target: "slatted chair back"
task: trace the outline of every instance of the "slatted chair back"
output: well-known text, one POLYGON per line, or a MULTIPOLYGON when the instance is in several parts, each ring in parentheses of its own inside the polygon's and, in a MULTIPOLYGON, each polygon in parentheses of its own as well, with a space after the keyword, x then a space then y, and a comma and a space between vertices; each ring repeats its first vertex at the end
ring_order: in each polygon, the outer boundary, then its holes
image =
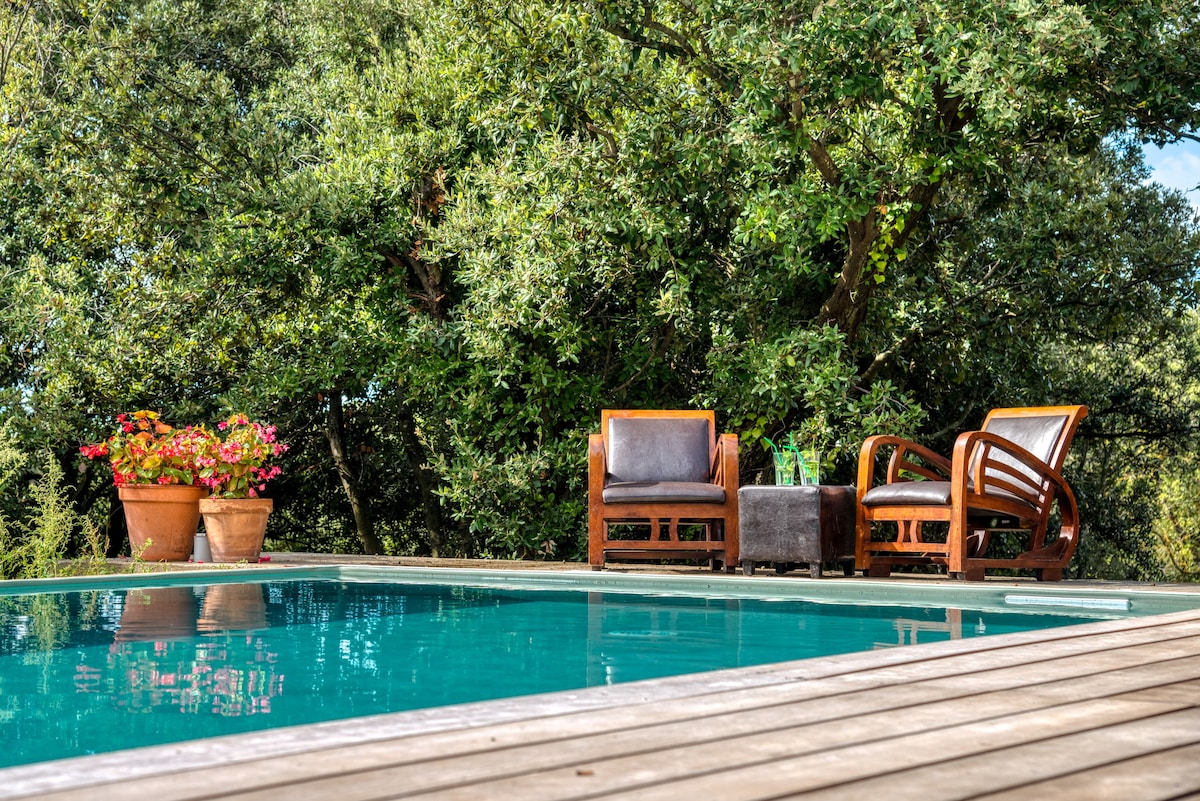
MULTIPOLYGON (((1060 472, 1078 421, 1072 419, 1080 407, 1045 407, 1036 408, 994 409, 986 417, 981 430, 1009 441, 1029 452, 1056 472, 1060 472)), ((1049 486, 1040 472, 986 442, 977 444, 970 458, 969 475, 975 476, 981 468, 985 475, 971 482, 991 494, 1015 496, 1035 507, 1040 507, 1047 503, 1049 486)))

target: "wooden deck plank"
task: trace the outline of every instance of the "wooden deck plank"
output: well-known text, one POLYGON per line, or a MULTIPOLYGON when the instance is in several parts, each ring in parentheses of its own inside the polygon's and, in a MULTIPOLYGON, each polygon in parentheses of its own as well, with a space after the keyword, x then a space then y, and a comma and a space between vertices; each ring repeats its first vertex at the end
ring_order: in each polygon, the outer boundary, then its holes
MULTIPOLYGON (((690 798, 758 799, 797 789, 813 790, 838 779, 867 779, 905 769, 926 759, 939 761, 955 757, 976 757, 989 751, 1023 743, 1032 738, 1061 737, 1095 725, 1113 725, 1171 709, 1166 705, 1152 705, 1109 698, 1009 715, 979 717, 969 701, 960 700, 937 711, 944 713, 867 716, 678 748, 665 748, 629 757, 584 762, 579 765, 488 782, 473 782, 456 789, 439 789, 427 795, 405 793, 406 798, 436 797, 449 800, 472 798, 566 799, 584 792, 628 799, 690 798)), ((1200 722, 1200 710, 1191 710, 1200 722)), ((368 791, 361 798, 376 797, 368 791)))
MULTIPOLYGON (((865 797, 885 797, 890 801, 944 801, 964 798, 981 791, 1025 788, 1031 783, 1060 779, 1094 770, 1104 775, 1133 759, 1164 753, 1178 755, 1179 749, 1200 744, 1200 709, 1193 707, 1176 712, 1117 723, 1059 737, 1052 742, 1034 741, 965 758, 943 760, 908 771, 902 776, 882 776, 853 785, 855 794, 865 797)), ((807 800, 835 799, 843 794, 841 788, 834 787, 822 792, 805 794, 807 800)), ((1029 794, 1026 790, 1025 798, 1044 797, 1029 794)), ((1198 788, 1181 786, 1180 791, 1198 788)))
MULTIPOLYGON (((368 773, 342 774, 311 782, 288 792, 291 799, 320 798, 342 785, 353 784, 353 791, 342 799, 375 797, 398 785, 410 792, 431 791, 467 782, 502 781, 531 772, 594 770, 600 761, 639 760, 676 762, 678 771, 660 770, 662 780, 688 775, 697 757, 710 766, 724 757, 724 752, 735 752, 741 762, 795 755, 811 750, 815 742, 826 749, 883 737, 944 728, 1025 711, 1053 708, 1066 703, 1109 695, 1143 701, 1147 682, 1156 691, 1163 682, 1180 682, 1200 674, 1200 657, 1164 663, 1164 671, 1152 678, 1145 668, 1059 682, 1059 688, 1045 687, 1038 692, 1008 690, 921 703, 899 716, 893 713, 912 700, 907 686, 899 693, 879 690, 861 694, 854 705, 809 702, 707 719, 701 728, 691 721, 575 738, 551 744, 537 743, 493 751, 491 760, 482 761, 473 753, 402 766, 385 767, 368 773), (805 731, 830 722, 816 736, 805 731), (708 757, 705 749, 717 752, 717 757, 708 757)), ((524 799, 555 797, 556 788, 545 795, 523 785, 519 796, 524 799)), ((245 799, 266 798, 273 790, 236 796, 245 799)), ((1199 682, 1188 691, 1194 696, 1200 694, 1199 682)), ((609 772, 621 774, 619 765, 609 772)))
MULTIPOLYGON (((911 759, 895 760, 895 753, 926 759, 912 775, 937 770, 944 759, 965 760, 1003 773, 1015 749, 1072 741, 1095 731, 1096 742, 1112 742, 1110 764, 1155 758, 1156 753, 1130 753, 1118 735, 1151 716, 1188 722, 1195 735, 1200 672, 1200 616, 1199 612, 1081 627, 1056 638, 1033 633, 842 656, 650 682, 612 691, 626 700, 579 710, 549 702, 541 712, 532 698, 525 717, 478 726, 463 723, 427 734, 366 737, 362 743, 304 748, 276 756, 242 759, 235 749, 213 747, 236 761, 206 768, 175 770, 166 762, 127 782, 79 781, 74 789, 24 796, 65 801, 106 796, 153 801, 203 798, 337 798, 341 801, 389 797, 562 799, 599 794, 617 798, 754 798, 825 787, 832 793, 865 790, 908 767, 911 759), (853 784, 830 787, 849 762, 862 767, 853 784)), ((1185 752, 1198 738, 1169 745, 1166 733, 1153 743, 1162 753, 1185 752)), ((381 730, 403 717, 380 717, 381 730)), ((4 790, 4 775, 0 771, 0 797, 19 797, 4 790)), ((1047 773, 1036 781, 1055 782, 1057 777, 1047 773)), ((1098 763, 1096 776, 1112 769, 1098 763)))
MULTIPOLYGON (((567 738, 582 737, 580 760, 604 750, 609 739, 628 751, 638 751, 638 743, 696 742, 913 707, 917 712, 910 722, 929 716, 932 725, 938 725, 938 712, 950 699, 976 695, 981 703, 1002 689, 1021 688, 1023 699, 1002 701, 1006 708, 1043 705, 1124 692, 1200 674, 1200 656, 1178 659, 1176 642, 1186 642, 1200 655, 1200 637, 1181 641, 1146 643, 1105 652, 1068 656, 1032 666, 1025 664, 974 673, 965 682, 960 675, 913 681, 903 685, 877 684, 864 688, 858 680, 848 686, 836 676, 810 686, 784 685, 750 699, 740 692, 734 705, 722 694, 689 699, 669 705, 651 704, 583 716, 569 716, 431 735, 410 742, 404 739, 225 766, 191 773, 195 786, 204 792, 250 790, 283 774, 296 781, 328 775, 331 763, 339 766, 337 773, 317 785, 335 784, 359 770, 372 769, 384 772, 375 782, 356 775, 355 785, 389 783, 405 763, 416 765, 405 781, 429 787, 434 767, 452 758, 468 764, 479 751, 503 753, 503 760, 476 761, 476 772, 490 765, 519 766, 522 752, 574 764, 563 744, 567 738), (1156 664, 1169 675, 1165 679, 1145 667, 1156 664), (1081 675, 1084 670, 1099 670, 1106 672, 1081 675), (788 690, 807 689, 793 696, 788 690)), ((123 784, 122 798, 158 800, 180 789, 179 773, 123 784)), ((87 789, 61 798, 85 797, 87 789)))
POLYGON ((1127 646, 1155 643, 1174 643, 1184 650, 1194 648, 1194 635, 1200 631, 1200 621, 1152 630, 1138 630, 1111 636, 1078 637, 1056 642, 1040 643, 993 650, 981 650, 959 655, 941 657, 942 666, 935 668, 923 661, 910 661, 885 668, 843 673, 849 681, 857 677, 882 683, 901 682, 914 675, 927 676, 931 669, 942 670, 947 677, 968 674, 1010 666, 1031 665, 1074 655, 1107 653, 1127 646))
POLYGON ((1011 789, 979 796, 975 801, 1029 801, 1033 799, 1053 799, 1057 801, 1166 801, 1180 798, 1181 794, 1200 792, 1200 745, 1190 745, 1113 763, 1102 768, 1076 770, 1054 778, 1026 784, 1011 789))
MULTIPOLYGON (((884 739, 711 773, 703 772, 684 780, 662 783, 655 780, 653 766, 646 775, 647 786, 637 790, 621 789, 606 796, 627 801, 669 801, 682 798, 719 798, 725 801, 751 801, 807 792, 806 798, 816 797, 815 792, 833 785, 827 797, 839 798, 851 785, 857 797, 897 799, 902 796, 929 799, 933 774, 916 781, 910 772, 913 767, 932 767, 937 775, 953 759, 967 764, 991 752, 1033 742, 1046 749, 1050 741, 1098 728, 1108 729, 1153 716, 1156 723, 1165 719, 1163 707, 1105 699, 1058 708, 1052 716, 1039 711, 962 726, 884 739)), ((1200 710, 1190 708, 1173 712, 1183 720, 1171 728, 1171 745, 1194 741, 1200 728, 1200 710)), ((1024 767, 1007 760, 1004 767, 1011 773, 1024 767)), ((509 797, 524 797, 524 787, 509 797)), ((1151 733, 1156 730, 1152 724, 1143 730, 1151 733)), ((448 794, 439 794, 437 798, 454 798, 448 794)), ((564 793, 559 799, 572 797, 564 793)))

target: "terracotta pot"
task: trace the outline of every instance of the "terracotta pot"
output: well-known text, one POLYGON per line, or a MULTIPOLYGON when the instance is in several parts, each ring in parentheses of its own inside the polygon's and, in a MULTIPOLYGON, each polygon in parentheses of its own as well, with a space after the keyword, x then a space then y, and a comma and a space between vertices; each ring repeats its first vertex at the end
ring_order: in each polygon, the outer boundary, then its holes
POLYGON ((258 561, 263 544, 268 516, 273 507, 273 500, 263 498, 228 499, 209 498, 200 501, 200 511, 204 518, 206 532, 214 562, 258 561))
POLYGON ((197 502, 209 493, 206 487, 187 485, 126 485, 118 488, 118 496, 123 505, 132 552, 137 553, 148 540, 152 543, 140 553, 145 561, 186 561, 191 553, 194 536, 198 527, 200 513, 197 502))

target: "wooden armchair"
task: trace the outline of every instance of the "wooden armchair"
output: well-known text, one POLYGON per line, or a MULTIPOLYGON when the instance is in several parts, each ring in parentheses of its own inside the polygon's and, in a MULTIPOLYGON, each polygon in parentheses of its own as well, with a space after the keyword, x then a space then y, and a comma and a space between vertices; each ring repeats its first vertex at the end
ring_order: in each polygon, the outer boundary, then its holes
POLYGON ((601 414, 601 433, 589 436, 589 561, 593 569, 600 570, 608 558, 641 559, 709 559, 715 569, 719 560, 728 572, 738 564, 738 463, 736 435, 715 436, 715 417, 712 411, 669 410, 665 411, 604 410, 601 414), (699 528, 704 538, 683 539, 680 534, 680 525, 699 528), (648 536, 633 539, 630 527, 647 527, 648 536), (612 525, 621 525, 625 536, 609 537, 612 525))
POLYGON ((950 460, 900 437, 883 435, 867 438, 859 452, 856 565, 870 576, 887 576, 895 564, 944 564, 952 577, 980 581, 988 568, 1032 569, 1039 580, 1060 580, 1077 545, 1079 533, 1078 509, 1072 490, 1060 473, 1066 454, 1079 422, 1088 414, 1085 405, 991 410, 981 429, 958 436, 950 460), (1008 558, 988 553, 991 534, 996 531, 1027 531, 1026 550, 1008 558), (894 540, 873 541, 873 523, 895 522, 898 534, 894 540), (927 540, 922 526, 938 521, 949 524, 945 542, 927 540), (883 483, 876 487, 876 458, 884 447, 893 449, 883 483), (1047 531, 1052 505, 1057 501, 1061 524, 1058 536, 1047 542, 1047 531))

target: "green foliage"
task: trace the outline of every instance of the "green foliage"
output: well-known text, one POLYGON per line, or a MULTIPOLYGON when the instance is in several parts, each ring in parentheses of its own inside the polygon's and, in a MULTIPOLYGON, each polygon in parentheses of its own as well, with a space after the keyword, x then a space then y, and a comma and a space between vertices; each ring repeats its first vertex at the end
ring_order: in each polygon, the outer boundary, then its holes
MULTIPOLYGON (((85 15, 68 2, 41 0, 0 9, 0 147, 7 169, 0 176, 0 406, 26 452, 72 453, 125 408, 159 408, 168 420, 218 419, 234 409, 274 422, 288 443, 269 537, 294 548, 376 548, 415 553, 575 556, 584 548, 584 440, 604 407, 711 406, 744 441, 793 430, 822 448, 829 476, 848 481, 861 438, 884 430, 939 441, 981 419, 988 406, 1069 401, 1091 405, 1079 467, 1086 526, 1081 562, 1096 575, 1152 575, 1159 567, 1147 521, 1156 517, 1156 450, 1168 434, 1192 449, 1196 428, 1138 359, 1176 341, 1189 364, 1198 346, 1177 336, 1184 311, 1195 306, 1200 260, 1196 218, 1181 198, 1147 185, 1136 142, 1173 140, 1197 126, 1197 0, 1171 4, 1008 0, 752 3, 595 0, 580 3, 393 0, 91 3, 85 15), (1145 465, 1149 479, 1105 483, 1102 465, 1145 465)), ((71 501, 83 510, 104 507, 107 477, 85 469, 71 501)), ((765 463, 761 451, 742 452, 746 478, 765 463)))
MULTIPOLYGON (((800 418, 794 433, 805 446, 818 448, 826 465, 842 462, 844 474, 856 460, 859 447, 866 436, 883 431, 912 436, 925 416, 919 404, 887 381, 878 381, 864 390, 857 382, 854 367, 847 357, 845 335, 832 326, 789 332, 773 342, 736 346, 734 340, 717 338, 710 356, 713 373, 713 388, 697 399, 701 405, 714 407, 728 415, 729 424, 749 439, 779 435, 781 421, 800 418)), ((762 461, 752 451, 745 455, 752 466, 762 461)))
POLYGON ((1170 466, 1162 478, 1157 497, 1159 513, 1153 524, 1154 532, 1159 539, 1159 556, 1165 565, 1168 579, 1179 581, 1200 581, 1200 517, 1195 500, 1200 496, 1200 469, 1193 458, 1170 466))
POLYGON ((1086 399, 1094 415, 1104 422, 1092 435, 1078 438, 1068 465, 1081 506, 1083 533, 1076 569, 1081 576, 1144 580, 1183 579, 1190 549, 1195 547, 1194 529, 1182 508, 1192 500, 1187 495, 1197 447, 1196 421, 1200 418, 1200 317, 1193 311, 1134 327, 1122 337, 1089 346, 1058 350, 1049 361, 1050 374, 1063 392, 1086 399))
POLYGON ((19 539, 19 521, 12 521, 8 517, 14 507, 20 508, 20 503, 13 503, 16 494, 14 486, 15 480, 23 471, 26 459, 24 454, 7 444, 1 444, 0 449, 0 493, 5 503, 0 509, 0 578, 8 578, 25 573, 25 554, 19 539))
POLYGON ((60 574, 60 563, 65 557, 70 539, 76 531, 81 531, 89 546, 88 555, 71 565, 68 572, 104 572, 100 567, 103 555, 99 532, 95 525, 79 515, 65 486, 61 467, 54 458, 47 458, 41 476, 25 485, 21 485, 27 465, 25 455, 6 444, 0 447, 0 491, 7 502, 5 506, 17 505, 23 510, 18 518, 9 519, 0 512, 0 579, 49 577, 60 574))
POLYGON ((529 453, 510 453, 500 462, 494 453, 476 448, 468 438, 453 436, 454 455, 436 466, 445 480, 444 494, 457 519, 466 525, 468 534, 477 542, 482 555, 524 558, 580 558, 587 553, 578 539, 572 535, 586 512, 586 436, 565 437, 553 446, 529 453), (563 468, 574 462, 574 470, 563 468))

